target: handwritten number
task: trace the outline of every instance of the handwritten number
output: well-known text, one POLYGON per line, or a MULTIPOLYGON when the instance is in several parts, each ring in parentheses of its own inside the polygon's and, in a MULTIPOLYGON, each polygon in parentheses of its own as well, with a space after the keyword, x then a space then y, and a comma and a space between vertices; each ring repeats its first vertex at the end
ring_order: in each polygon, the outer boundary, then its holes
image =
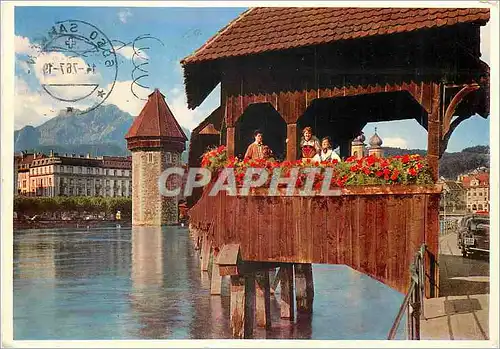
POLYGON ((107 60, 106 62, 105 60, 105 65, 106 67, 110 67, 114 65, 114 61, 112 60, 107 60))
POLYGON ((64 63, 60 63, 60 69, 63 75, 64 75, 64 63))

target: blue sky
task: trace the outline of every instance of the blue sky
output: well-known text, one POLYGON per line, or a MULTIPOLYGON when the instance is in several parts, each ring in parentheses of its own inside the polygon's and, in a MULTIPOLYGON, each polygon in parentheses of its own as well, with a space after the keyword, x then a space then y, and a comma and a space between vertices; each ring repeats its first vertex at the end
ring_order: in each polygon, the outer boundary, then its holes
MULTIPOLYGON (((136 49, 140 55, 135 57, 136 64, 148 63, 142 66, 149 72, 138 82, 149 89, 134 85, 132 90, 141 98, 146 97, 151 88, 159 88, 166 96, 167 101, 182 126, 192 129, 219 105, 219 89, 214 90, 201 106, 193 111, 187 109, 180 60, 193 52, 230 21, 239 15, 246 8, 171 8, 133 7, 129 8, 111 7, 15 7, 16 86, 15 129, 28 125, 37 126, 51 118, 71 103, 58 100, 47 94, 41 85, 59 82, 76 82, 68 79, 79 79, 77 83, 95 83, 108 95, 105 102, 114 104, 135 116, 145 102, 135 97, 130 90, 133 78, 139 76, 140 71, 133 72, 131 41, 146 33, 157 39, 147 38, 136 42, 138 47, 149 47, 143 50, 136 49), (65 58, 59 53, 48 53, 41 40, 56 22, 70 20, 90 22, 110 39, 115 49, 121 46, 120 41, 130 45, 117 50, 117 79, 111 91, 115 69, 105 68, 102 57, 90 58, 98 65, 96 74, 86 77, 70 75, 56 77, 42 74, 42 66, 48 62, 53 63, 65 58), (35 57, 35 64, 28 64, 28 54, 35 57)), ((427 145, 426 131, 416 121, 407 120, 387 123, 371 123, 365 127, 364 132, 369 137, 376 127, 385 145, 425 149, 427 145)), ((476 116, 464 122, 456 129, 449 142, 448 151, 459 151, 465 147, 480 144, 489 144, 489 121, 476 116)), ((79 108, 87 108, 99 99, 93 93, 92 97, 72 103, 79 108)), ((82 91, 59 87, 53 93, 60 97, 82 91)), ((488 45, 482 45, 485 61, 489 62, 488 45)), ((483 42, 489 38, 489 30, 482 30, 483 42)), ((88 60, 78 62, 87 64, 88 60)), ((92 30, 88 27, 81 30, 92 30)))

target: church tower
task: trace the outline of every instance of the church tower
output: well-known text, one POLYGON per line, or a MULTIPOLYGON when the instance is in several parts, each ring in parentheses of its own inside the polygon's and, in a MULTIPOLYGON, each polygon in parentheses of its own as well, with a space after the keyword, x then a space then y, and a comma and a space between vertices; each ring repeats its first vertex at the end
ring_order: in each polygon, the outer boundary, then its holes
POLYGON ((125 136, 128 148, 132 153, 132 225, 160 226, 168 224, 174 224, 178 222, 178 216, 177 197, 165 197, 160 194, 159 179, 164 170, 168 167, 181 165, 181 155, 184 150, 187 138, 179 124, 173 115, 165 100, 165 96, 157 89, 148 96, 148 100, 125 136))

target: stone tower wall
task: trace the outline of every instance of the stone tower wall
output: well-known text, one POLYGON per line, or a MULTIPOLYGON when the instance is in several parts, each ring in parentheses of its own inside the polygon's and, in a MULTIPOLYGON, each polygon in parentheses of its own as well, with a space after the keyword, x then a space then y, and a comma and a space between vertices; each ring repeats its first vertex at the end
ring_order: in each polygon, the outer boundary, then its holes
MULTIPOLYGON (((157 226, 178 223, 178 215, 177 198, 173 197, 165 197, 160 194, 158 180, 163 171, 169 166, 173 166, 176 164, 167 164, 166 159, 167 152, 163 149, 157 149, 153 150, 140 150, 132 151, 132 225, 157 226)), ((180 153, 176 157, 180 159, 180 153)))

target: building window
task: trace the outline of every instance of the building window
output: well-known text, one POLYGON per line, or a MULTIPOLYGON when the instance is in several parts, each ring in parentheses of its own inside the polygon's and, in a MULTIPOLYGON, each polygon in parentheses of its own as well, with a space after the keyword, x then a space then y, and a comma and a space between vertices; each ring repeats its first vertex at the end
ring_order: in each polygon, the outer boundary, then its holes
POLYGON ((74 180, 72 179, 70 179, 70 185, 73 185, 74 184, 74 180))
POLYGON ((483 193, 481 192, 479 192, 479 196, 483 196, 483 193))
POLYGON ((104 171, 104 175, 108 176, 106 175, 108 175, 108 171, 106 168, 104 171))
POLYGON ((49 182, 49 186, 52 186, 52 180, 50 177, 48 180, 49 182))
POLYGON ((173 164, 177 164, 178 159, 178 155, 177 153, 173 153, 172 156, 172 160, 173 164))
POLYGON ((22 187, 25 188, 26 188, 26 180, 23 180, 22 184, 23 182, 22 187))
POLYGON ((169 152, 167 152, 166 155, 166 163, 170 164, 172 161, 172 154, 169 152))

